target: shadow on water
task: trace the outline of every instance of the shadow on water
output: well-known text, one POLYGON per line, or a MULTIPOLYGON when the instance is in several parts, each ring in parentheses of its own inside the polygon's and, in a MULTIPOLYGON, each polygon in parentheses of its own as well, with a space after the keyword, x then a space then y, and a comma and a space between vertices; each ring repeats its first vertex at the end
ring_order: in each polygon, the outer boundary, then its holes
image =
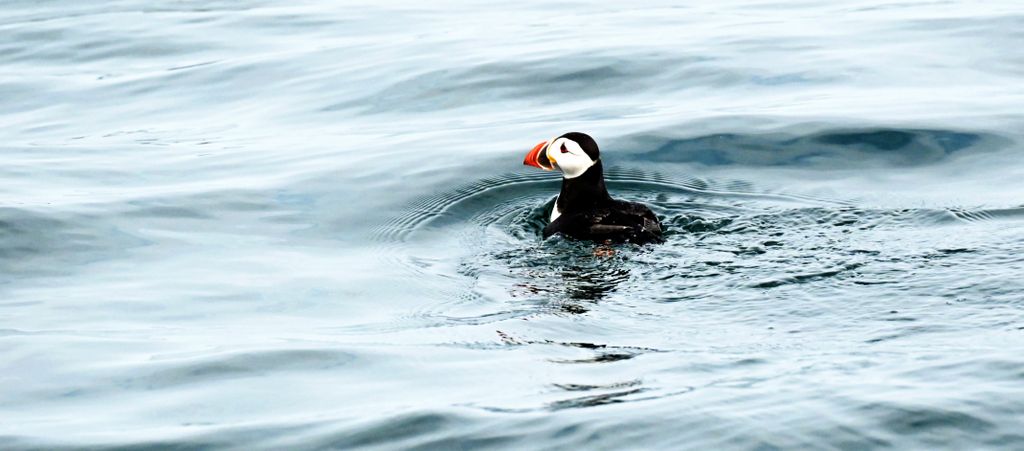
POLYGON ((634 155, 637 159, 654 162, 693 163, 709 165, 794 166, 856 166, 870 163, 894 166, 910 166, 936 163, 955 154, 967 151, 990 151, 1004 148, 1013 142, 1008 138, 990 133, 933 129, 852 128, 848 129, 833 129, 804 134, 779 133, 751 134, 722 133, 684 138, 672 138, 657 134, 645 134, 624 138, 624 147, 632 149, 653 149, 634 155))
POLYGON ((71 273, 80 265, 95 261, 108 259, 130 248, 143 245, 145 241, 105 221, 96 215, 55 211, 40 211, 9 207, 0 209, 0 286, 9 281, 40 276, 53 276, 71 273))

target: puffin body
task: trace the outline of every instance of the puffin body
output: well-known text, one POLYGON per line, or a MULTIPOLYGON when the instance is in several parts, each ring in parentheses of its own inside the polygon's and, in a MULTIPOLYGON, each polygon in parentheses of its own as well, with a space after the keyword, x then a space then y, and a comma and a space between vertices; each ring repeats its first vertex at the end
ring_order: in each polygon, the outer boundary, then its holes
POLYGON ((556 234, 579 240, 590 240, 601 243, 622 243, 627 242, 641 244, 663 241, 661 225, 655 214, 646 205, 613 199, 607 191, 597 144, 590 136, 577 132, 570 132, 535 146, 526 156, 524 164, 547 170, 559 169, 563 175, 561 191, 556 201, 548 224, 543 231, 544 239, 556 234))

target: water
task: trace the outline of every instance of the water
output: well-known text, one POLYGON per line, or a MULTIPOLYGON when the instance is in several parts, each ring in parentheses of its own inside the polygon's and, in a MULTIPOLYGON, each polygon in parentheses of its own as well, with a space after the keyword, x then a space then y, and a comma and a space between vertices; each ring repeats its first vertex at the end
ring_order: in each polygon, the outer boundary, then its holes
POLYGON ((1024 444, 1024 112, 1024 6, 1017 2, 850 1, 842 3, 735 1, 682 6, 653 1, 639 6, 562 2, 343 2, 90 2, 10 0, 0 11, 0 447, 6 449, 320 449, 324 448, 527 449, 1023 448, 1024 444), (593 245, 538 237, 559 178, 521 165, 522 157, 537 141, 571 130, 588 132, 601 144, 613 196, 649 204, 667 225, 667 243, 648 247, 619 246, 612 257, 595 257, 593 245))

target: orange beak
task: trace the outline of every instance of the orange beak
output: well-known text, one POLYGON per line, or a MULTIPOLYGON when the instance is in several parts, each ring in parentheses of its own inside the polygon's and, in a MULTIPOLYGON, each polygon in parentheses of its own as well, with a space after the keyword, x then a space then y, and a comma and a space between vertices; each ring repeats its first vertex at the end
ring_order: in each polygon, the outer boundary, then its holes
POLYGON ((526 156, 523 164, 543 169, 549 171, 553 170, 553 166, 547 155, 547 151, 548 141, 543 141, 535 146, 526 156))

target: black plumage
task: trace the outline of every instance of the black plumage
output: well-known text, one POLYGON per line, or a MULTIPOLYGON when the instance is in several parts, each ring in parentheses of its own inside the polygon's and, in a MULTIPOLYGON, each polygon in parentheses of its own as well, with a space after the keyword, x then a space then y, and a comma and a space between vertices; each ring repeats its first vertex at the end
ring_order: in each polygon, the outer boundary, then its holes
POLYGON ((554 207, 560 215, 543 229, 544 238, 557 234, 576 239, 593 241, 601 243, 611 242, 616 243, 627 242, 641 244, 662 242, 662 227, 656 215, 646 205, 613 199, 608 193, 604 178, 603 168, 596 143, 587 135, 575 132, 561 135, 578 143, 581 147, 594 162, 583 174, 573 178, 563 178, 561 191, 554 207))

